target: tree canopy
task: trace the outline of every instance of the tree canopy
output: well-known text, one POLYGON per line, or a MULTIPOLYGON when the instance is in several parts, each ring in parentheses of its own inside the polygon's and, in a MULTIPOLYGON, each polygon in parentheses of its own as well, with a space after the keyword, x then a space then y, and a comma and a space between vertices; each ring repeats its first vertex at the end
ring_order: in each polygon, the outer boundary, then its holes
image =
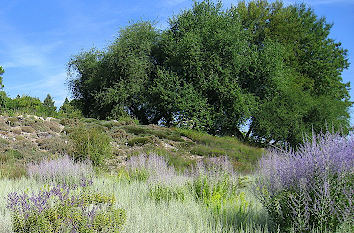
POLYGON ((113 43, 103 51, 93 49, 75 56, 69 61, 68 66, 71 76, 69 83, 76 104, 82 111, 85 116, 103 119, 131 115, 144 124, 163 124, 167 126, 177 126, 188 127, 221 135, 234 135, 243 140, 261 143, 289 143, 295 145, 301 141, 304 134, 324 130, 328 126, 345 131, 349 128, 349 108, 352 104, 349 100, 349 83, 343 83, 341 72, 348 67, 347 50, 343 49, 340 43, 328 38, 332 25, 327 23, 325 18, 318 18, 312 9, 303 4, 285 6, 281 1, 270 3, 264 0, 247 2, 242 1, 229 9, 224 10, 221 3, 209 1, 195 2, 193 7, 169 19, 169 27, 163 30, 157 30, 151 22, 139 22, 122 29, 113 43))

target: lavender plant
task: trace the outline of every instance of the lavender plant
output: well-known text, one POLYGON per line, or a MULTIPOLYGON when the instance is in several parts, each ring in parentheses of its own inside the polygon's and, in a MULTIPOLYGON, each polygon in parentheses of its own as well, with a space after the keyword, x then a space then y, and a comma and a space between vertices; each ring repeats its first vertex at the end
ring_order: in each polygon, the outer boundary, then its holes
POLYGON ((280 150, 272 150, 260 160, 260 170, 259 177, 257 181, 257 193, 275 224, 283 231, 290 231, 291 228, 297 232, 309 232, 315 229, 322 231, 328 230, 334 232, 344 224, 351 224, 353 227, 353 185, 354 175, 353 171, 354 163, 354 137, 345 138, 337 134, 326 133, 326 134, 315 135, 309 140, 305 141, 303 145, 296 151, 292 149, 280 150))
POLYGON ((34 232, 95 232, 118 232, 125 221, 125 211, 114 207, 115 200, 114 196, 105 195, 86 190, 76 186, 58 185, 52 187, 48 187, 41 191, 30 195, 26 193, 19 194, 15 192, 8 194, 8 203, 7 208, 12 211, 13 232, 34 232))
POLYGON ((127 164, 127 168, 131 176, 137 176, 138 179, 142 180, 146 179, 148 183, 152 184, 161 183, 166 184, 177 183, 182 184, 186 177, 178 176, 178 175, 173 167, 168 165, 165 159, 161 156, 154 154, 145 155, 147 154, 140 154, 142 155, 132 157, 128 160, 127 164))
POLYGON ((43 160, 38 164, 32 163, 27 165, 27 172, 29 176, 34 178, 39 181, 47 182, 52 183, 71 184, 75 184, 86 183, 91 181, 94 175, 93 167, 89 161, 83 162, 75 162, 67 156, 52 160, 43 160))

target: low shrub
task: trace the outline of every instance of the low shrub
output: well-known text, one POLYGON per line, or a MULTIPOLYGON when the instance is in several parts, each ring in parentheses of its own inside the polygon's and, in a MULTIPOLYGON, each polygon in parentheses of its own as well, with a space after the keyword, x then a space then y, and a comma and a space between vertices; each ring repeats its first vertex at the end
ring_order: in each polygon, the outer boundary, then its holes
POLYGON ((59 133, 63 130, 64 127, 58 122, 54 120, 49 120, 51 121, 46 121, 45 124, 50 130, 54 132, 59 133))
POLYGON ((33 133, 36 131, 30 126, 22 126, 21 129, 23 132, 29 133, 33 133))
POLYGON ((10 126, 3 121, 0 121, 0 130, 3 131, 8 131, 10 128, 10 126))
POLYGON ((10 131, 15 134, 19 134, 18 135, 22 133, 21 127, 17 126, 17 127, 10 128, 12 129, 10 131))
POLYGON ((179 133, 176 131, 166 128, 165 129, 161 128, 162 129, 158 129, 150 130, 150 134, 154 135, 161 139, 166 139, 178 142, 184 142, 184 139, 182 139, 180 133, 179 133))
POLYGON ((16 117, 8 117, 6 121, 7 124, 13 127, 16 126, 20 125, 19 119, 16 117))
POLYGON ((135 137, 131 139, 127 142, 129 146, 141 146, 149 143, 153 143, 154 141, 155 140, 151 137, 135 137))
POLYGON ((114 196, 105 195, 100 193, 93 192, 84 188, 73 187, 62 185, 59 186, 49 187, 36 193, 29 194, 25 193, 20 194, 11 192, 8 196, 8 203, 7 208, 12 211, 11 218, 14 232, 24 233, 31 232, 46 232, 50 233, 63 232, 118 232, 124 223, 126 218, 125 211, 122 209, 115 208, 115 201, 114 196))
POLYGON ((110 131, 110 134, 111 136, 114 140, 119 142, 122 143, 126 141, 132 137, 126 133, 125 130, 122 129, 117 127, 113 127, 110 131))
POLYGON ((0 163, 0 172, 1 176, 0 177, 5 177, 9 179, 16 179, 24 177, 27 175, 26 167, 23 164, 11 162, 7 162, 5 163, 0 163))
POLYGON ((300 147, 297 151, 291 149, 271 151, 261 160, 259 178, 257 181, 259 198, 263 203, 275 225, 275 228, 279 227, 284 232, 288 231, 303 232, 311 232, 314 230, 336 232, 341 226, 347 222, 352 222, 354 214, 353 201, 353 184, 354 176, 353 172, 354 162, 354 138, 345 138, 335 134, 334 135, 328 134, 313 136, 312 140, 305 141, 304 145, 300 147))
POLYGON ((63 155, 67 154, 71 154, 73 151, 74 150, 72 141, 66 136, 53 136, 55 137, 41 138, 37 139, 36 142, 37 142, 39 147, 43 150, 49 151, 50 153, 63 155))
POLYGON ((111 157, 112 155, 111 137, 106 134, 102 128, 95 126, 91 127, 79 125, 73 129, 69 136, 73 143, 73 150, 72 154, 73 158, 77 161, 91 160, 94 165, 101 165, 105 159, 111 157))
POLYGON ((132 125, 126 125, 128 126, 124 126, 123 129, 128 133, 134 134, 137 135, 147 134, 149 130, 145 127, 144 126, 132 125))

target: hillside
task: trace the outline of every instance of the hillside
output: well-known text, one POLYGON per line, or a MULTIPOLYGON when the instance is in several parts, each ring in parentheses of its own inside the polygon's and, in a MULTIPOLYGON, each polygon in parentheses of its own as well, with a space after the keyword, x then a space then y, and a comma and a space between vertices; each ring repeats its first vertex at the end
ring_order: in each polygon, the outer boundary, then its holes
POLYGON ((32 115, 0 116, 0 172, 2 176, 14 178, 26 175, 25 164, 32 162, 37 162, 45 158, 54 158, 66 154, 78 159, 83 158, 93 159, 92 154, 96 153, 100 160, 96 164, 101 168, 113 172, 123 165, 130 156, 134 155, 154 153, 165 157, 169 164, 182 171, 186 168, 191 167, 195 162, 209 157, 228 156, 234 167, 238 171, 247 172, 251 171, 257 160, 262 155, 263 150, 240 143, 237 139, 230 137, 217 137, 191 130, 174 128, 167 128, 154 125, 140 125, 128 118, 120 121, 101 121, 89 118, 77 119, 69 119, 43 118, 32 115), (89 149, 88 144, 97 149, 89 149))

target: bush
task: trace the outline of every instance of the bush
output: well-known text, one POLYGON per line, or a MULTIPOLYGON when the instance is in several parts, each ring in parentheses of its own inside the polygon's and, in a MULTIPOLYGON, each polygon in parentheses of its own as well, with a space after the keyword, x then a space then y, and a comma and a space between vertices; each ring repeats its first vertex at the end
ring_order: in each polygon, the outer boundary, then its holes
POLYGON ((154 141, 152 137, 137 137, 133 138, 129 140, 127 141, 129 142, 127 142, 129 146, 141 146, 149 143, 153 143, 154 141))
POLYGON ((21 127, 17 126, 17 127, 12 128, 10 131, 15 134, 19 134, 18 135, 22 133, 21 127))
POLYGON ((55 137, 44 138, 40 138, 36 140, 36 141, 41 149, 49 151, 50 153, 63 155, 72 153, 73 149, 73 146, 71 140, 70 140, 65 136, 53 136, 55 137))
POLYGON ((149 131, 146 127, 142 126, 134 125, 126 125, 128 126, 124 126, 123 129, 128 133, 129 133, 137 135, 148 134, 149 132, 149 131))
POLYGON ((46 232, 50 233, 59 232, 118 232, 125 221, 125 211, 114 207, 115 201, 114 197, 93 192, 85 189, 74 188, 64 185, 47 188, 37 193, 27 194, 10 193, 8 196, 8 203, 7 207, 11 210, 12 214, 13 231, 21 233, 34 232, 46 232))
POLYGON ((111 139, 101 128, 96 126, 90 127, 83 127, 82 125, 74 128, 68 137, 72 140, 74 150, 72 154, 76 161, 83 161, 88 159, 91 160, 94 165, 101 165, 104 159, 111 157, 112 153, 111 139))
POLYGON ((28 126, 22 126, 21 128, 22 132, 30 133, 34 133, 35 131, 32 127, 28 126))
POLYGON ((25 166, 22 164, 20 164, 12 162, 8 162, 6 163, 0 163, 0 178, 3 177, 5 177, 11 179, 16 179, 24 177, 27 174, 25 166))
POLYGON ((289 231, 292 229, 298 232, 310 232, 315 229, 321 231, 327 230, 334 232, 339 229, 341 225, 351 221, 354 213, 354 209, 352 205, 353 199, 353 184, 354 176, 353 172, 354 162, 353 150, 354 146, 354 142, 353 138, 344 138, 338 135, 328 134, 315 136, 310 140, 306 141, 297 151, 291 149, 285 150, 270 151, 261 161, 260 166, 260 177, 257 182, 258 186, 258 194, 274 223, 283 231, 289 231))

